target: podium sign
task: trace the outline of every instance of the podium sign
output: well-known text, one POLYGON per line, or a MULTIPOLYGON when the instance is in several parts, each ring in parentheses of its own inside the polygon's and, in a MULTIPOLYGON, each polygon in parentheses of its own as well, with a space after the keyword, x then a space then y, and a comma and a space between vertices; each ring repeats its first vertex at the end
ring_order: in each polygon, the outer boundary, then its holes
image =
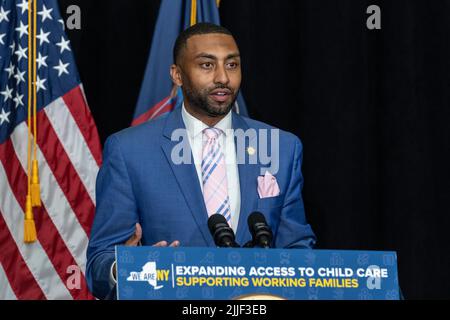
POLYGON ((399 290, 397 272, 397 258, 395 252, 333 250, 269 249, 229 248, 202 248, 136 247, 116 246, 117 269, 117 299, 140 299, 197 300, 260 299, 271 298, 300 300, 307 299, 334 300, 370 300, 399 299, 399 290))

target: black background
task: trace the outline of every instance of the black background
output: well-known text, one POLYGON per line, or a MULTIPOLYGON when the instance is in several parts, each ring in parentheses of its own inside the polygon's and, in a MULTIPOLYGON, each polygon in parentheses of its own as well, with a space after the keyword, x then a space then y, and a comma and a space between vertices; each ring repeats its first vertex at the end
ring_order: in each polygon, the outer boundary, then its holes
MULTIPOLYGON (((243 80, 242 89, 251 117, 292 132, 301 138, 304 146, 303 170, 305 181, 303 193, 307 216, 318 237, 318 248, 378 250, 397 250, 400 282, 405 298, 450 298, 450 249, 450 205, 450 104, 450 1, 403 0, 387 1, 327 0, 290 1, 270 0, 222 0, 220 11, 222 24, 233 32, 240 48, 243 61, 243 80), (371 3, 381 7, 382 30, 368 30, 366 26, 366 9, 371 3)), ((60 0, 61 12, 73 3, 81 7, 81 30, 68 30, 80 74, 102 141, 109 135, 128 126, 131 122, 148 56, 159 1, 85 0, 60 0)))

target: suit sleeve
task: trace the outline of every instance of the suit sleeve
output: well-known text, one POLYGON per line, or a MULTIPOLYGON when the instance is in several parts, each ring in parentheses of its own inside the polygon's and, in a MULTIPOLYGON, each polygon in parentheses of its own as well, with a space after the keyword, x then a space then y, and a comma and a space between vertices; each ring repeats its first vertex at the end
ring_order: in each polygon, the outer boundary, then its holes
POLYGON ((87 259, 86 276, 89 288, 96 298, 104 299, 111 296, 112 289, 110 278, 111 266, 115 259, 115 246, 125 243, 135 231, 135 224, 139 222, 137 206, 132 188, 132 184, 128 173, 125 161, 120 148, 119 141, 115 136, 111 136, 105 143, 103 159, 103 164, 98 173, 96 184, 96 211, 90 237, 87 253, 87 259))
POLYGON ((299 139, 295 136, 295 144, 292 167, 289 185, 286 194, 275 241, 275 247, 280 248, 312 248, 316 242, 316 237, 306 219, 304 205, 301 192, 303 185, 303 178, 301 170, 302 157, 303 153, 302 145, 299 139))

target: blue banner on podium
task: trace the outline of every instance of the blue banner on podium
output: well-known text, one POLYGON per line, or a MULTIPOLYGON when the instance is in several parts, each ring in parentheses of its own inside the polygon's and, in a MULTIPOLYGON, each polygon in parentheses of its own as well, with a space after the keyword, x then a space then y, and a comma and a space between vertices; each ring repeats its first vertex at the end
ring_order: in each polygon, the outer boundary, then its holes
POLYGON ((117 299, 144 299, 193 300, 263 299, 281 299, 304 300, 309 299, 332 300, 399 300, 399 289, 397 273, 397 258, 395 252, 334 250, 265 249, 233 248, 184 248, 138 247, 116 246, 117 268, 117 299))

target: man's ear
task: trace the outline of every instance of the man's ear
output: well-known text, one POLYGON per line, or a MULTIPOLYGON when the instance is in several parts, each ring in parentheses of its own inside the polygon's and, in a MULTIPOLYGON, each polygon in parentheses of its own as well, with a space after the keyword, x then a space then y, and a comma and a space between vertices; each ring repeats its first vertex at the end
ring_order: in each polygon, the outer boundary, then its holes
POLYGON ((178 65, 172 64, 170 68, 170 72, 171 78, 174 84, 178 86, 182 86, 181 70, 178 65))

